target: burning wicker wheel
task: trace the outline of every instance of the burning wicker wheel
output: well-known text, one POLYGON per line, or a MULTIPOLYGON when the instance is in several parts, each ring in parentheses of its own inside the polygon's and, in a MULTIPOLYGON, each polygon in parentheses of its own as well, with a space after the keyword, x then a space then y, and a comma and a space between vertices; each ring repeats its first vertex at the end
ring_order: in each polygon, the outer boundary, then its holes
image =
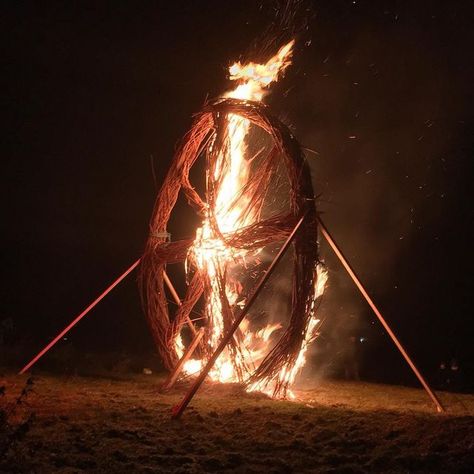
POLYGON ((220 313, 220 322, 213 321, 213 311, 206 309, 207 344, 204 349, 212 350, 226 329, 232 324, 238 305, 229 298, 228 284, 229 268, 227 264, 213 264, 213 260, 234 260, 274 242, 282 241, 288 236, 298 218, 305 212, 305 220, 294 242, 294 267, 291 317, 287 329, 256 370, 249 371, 242 359, 242 336, 234 338, 229 349, 238 379, 262 387, 270 384, 274 393, 286 390, 291 372, 304 345, 313 334, 314 309, 318 262, 316 213, 313 190, 309 168, 298 143, 285 125, 273 116, 261 103, 231 99, 220 99, 207 105, 197 117, 175 157, 156 201, 150 226, 150 234, 142 260, 141 275, 143 301, 156 346, 166 367, 172 371, 179 356, 180 331, 190 312, 203 293, 207 308, 214 304, 220 313), (263 130, 271 138, 271 145, 263 156, 259 167, 232 196, 233 202, 222 203, 220 190, 229 184, 224 179, 234 171, 228 157, 232 154, 234 125, 236 120, 263 130), (167 223, 181 189, 188 201, 203 217, 203 226, 198 230, 196 240, 166 241, 167 223), (284 161, 290 188, 289 199, 289 212, 276 214, 260 221, 264 197, 269 191, 270 178, 277 156, 281 156, 284 161), (179 262, 189 260, 192 273, 186 295, 173 318, 171 320, 164 289, 163 274, 166 264, 179 262), (189 183, 189 171, 200 155, 206 157, 207 189, 204 201, 189 183), (226 219, 235 212, 237 201, 240 205, 237 226, 229 226, 226 219), (209 255, 209 245, 221 248, 209 255), (222 326, 215 338, 215 324, 222 326))

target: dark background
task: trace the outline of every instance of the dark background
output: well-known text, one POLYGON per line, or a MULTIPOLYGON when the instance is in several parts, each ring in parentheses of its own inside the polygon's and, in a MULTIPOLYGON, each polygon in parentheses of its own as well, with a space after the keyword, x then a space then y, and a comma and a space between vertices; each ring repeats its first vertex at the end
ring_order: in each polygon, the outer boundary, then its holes
MULTIPOLYGON (((23 347, 19 358, 25 362, 139 256, 144 245, 153 202, 179 139, 190 126, 192 116, 207 99, 227 90, 226 67, 237 58, 260 60, 262 48, 274 53, 281 45, 274 19, 278 9, 275 2, 170 2, 50 4, 11 2, 1 14, 3 144, 1 199, 2 270, 1 309, 4 345, 23 347), (270 25, 271 34, 264 40, 262 31, 270 25)), ((439 361, 456 358, 463 374, 463 387, 472 385, 473 336, 471 320, 472 206, 468 189, 473 148, 472 123, 472 9, 467 2, 348 1, 295 2, 299 32, 294 65, 269 100, 274 110, 291 126, 309 152, 314 181, 327 224, 403 343, 433 380, 439 361)), ((331 273, 323 310, 328 316, 323 345, 353 336, 364 337, 362 376, 384 381, 414 383, 413 377, 335 259, 323 243, 321 250, 331 273)), ((77 351, 148 353, 154 348, 141 310, 135 277, 130 277, 90 314, 67 338, 77 351)), ((169 227, 175 239, 189 235, 193 227, 177 213, 169 227)), ((326 363, 337 355, 335 350, 325 353, 326 363)), ((281 31, 282 41, 292 32, 281 31)))

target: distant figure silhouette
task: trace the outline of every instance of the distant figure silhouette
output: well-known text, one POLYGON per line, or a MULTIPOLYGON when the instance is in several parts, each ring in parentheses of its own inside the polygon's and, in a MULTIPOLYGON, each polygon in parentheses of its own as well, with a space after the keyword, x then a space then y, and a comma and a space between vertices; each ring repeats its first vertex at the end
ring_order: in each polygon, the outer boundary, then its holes
POLYGON ((438 381, 438 385, 441 389, 450 390, 460 390, 462 385, 461 380, 461 372, 459 364, 456 358, 452 357, 449 364, 444 361, 441 362, 438 368, 438 372, 437 377, 438 381))

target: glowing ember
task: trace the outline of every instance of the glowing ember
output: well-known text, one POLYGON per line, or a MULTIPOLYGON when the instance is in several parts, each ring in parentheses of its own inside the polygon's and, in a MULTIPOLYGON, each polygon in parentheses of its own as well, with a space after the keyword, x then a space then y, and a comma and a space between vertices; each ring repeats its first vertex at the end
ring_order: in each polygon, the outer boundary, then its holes
MULTIPOLYGON (((231 247, 225 243, 222 234, 231 233, 257 222, 259 218, 259 210, 254 206, 247 206, 251 198, 243 192, 249 176, 250 163, 247 157, 247 139, 251 125, 248 119, 228 113, 226 127, 227 140, 217 151, 217 156, 208 172, 208 180, 213 182, 212 197, 201 227, 196 230, 196 237, 188 255, 208 282, 209 290, 205 303, 205 314, 207 322, 207 343, 211 352, 217 347, 225 332, 225 311, 233 311, 245 304, 241 296, 242 285, 232 278, 232 271, 248 257, 256 256, 255 250, 249 256, 247 251, 231 247), (228 303, 228 308, 223 307, 223 293, 228 303), (225 275, 225 288, 222 288, 223 275, 225 275)), ((271 347, 271 335, 283 327, 279 324, 270 325, 252 333, 249 321, 244 319, 231 347, 226 347, 209 373, 213 380, 223 382, 245 382, 271 347)), ((264 64, 249 63, 245 64, 235 63, 229 69, 231 80, 239 81, 236 88, 226 93, 224 97, 261 102, 268 92, 269 86, 278 79, 290 64, 294 40, 280 48, 277 54, 264 64)), ((283 368, 278 378, 291 384, 305 362, 305 355, 309 344, 315 337, 319 320, 314 318, 314 303, 324 290, 325 274, 317 267, 314 279, 317 283, 311 309, 311 316, 303 343, 295 363, 283 368)), ((184 373, 191 375, 200 371, 204 361, 192 359, 185 362, 184 373)), ((273 393, 272 381, 264 379, 247 387, 249 391, 259 390, 273 393)), ((176 352, 180 358, 185 350, 179 333, 175 341, 176 352)))

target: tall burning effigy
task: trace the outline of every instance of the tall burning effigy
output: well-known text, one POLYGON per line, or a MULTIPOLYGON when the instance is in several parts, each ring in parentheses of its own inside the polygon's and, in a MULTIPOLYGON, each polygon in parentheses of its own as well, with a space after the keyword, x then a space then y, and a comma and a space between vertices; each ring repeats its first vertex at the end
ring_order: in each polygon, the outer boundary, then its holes
POLYGON ((319 320, 316 314, 316 305, 324 289, 326 273, 318 259, 316 206, 310 171, 301 147, 288 128, 275 116, 263 102, 272 84, 280 78, 291 63, 294 41, 290 41, 265 63, 235 63, 229 69, 230 79, 236 82, 236 87, 219 98, 205 104, 179 148, 156 200, 141 268, 141 286, 146 313, 156 346, 167 369, 173 370, 185 351, 182 332, 187 322, 194 334, 196 329, 190 320, 191 311, 201 300, 203 315, 201 321, 204 334, 197 353, 184 364, 183 371, 187 374, 198 373, 230 329, 245 306, 256 274, 266 271, 265 250, 285 240, 303 215, 304 220, 293 241, 293 262, 291 312, 285 329, 280 322, 268 324, 248 315, 241 323, 209 372, 210 379, 222 382, 238 382, 246 384, 248 390, 260 390, 275 396, 286 396, 298 370, 304 365, 307 346, 315 337, 319 320), (181 191, 202 220, 193 239, 168 242, 167 222, 181 191), (166 265, 178 262, 185 263, 188 282, 186 294, 172 317, 169 310, 165 291, 166 265), (202 198, 189 181, 190 170, 197 160, 205 161, 205 192, 202 198))

